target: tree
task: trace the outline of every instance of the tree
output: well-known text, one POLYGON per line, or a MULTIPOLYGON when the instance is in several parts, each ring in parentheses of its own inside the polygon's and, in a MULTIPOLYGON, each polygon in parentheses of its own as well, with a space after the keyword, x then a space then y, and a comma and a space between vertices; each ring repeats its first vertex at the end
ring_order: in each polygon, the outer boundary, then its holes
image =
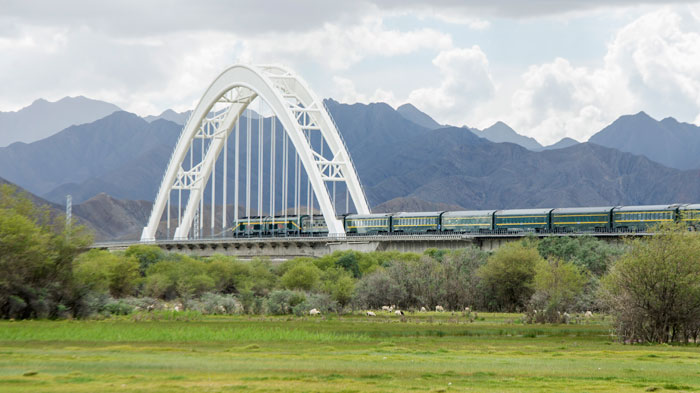
POLYGON ((148 268, 149 267, 159 261, 165 259, 166 254, 160 247, 153 245, 131 245, 125 252, 126 257, 135 258, 139 263, 139 270, 141 275, 144 276, 148 268))
POLYGON ((575 306, 579 298, 582 293, 587 280, 581 269, 572 263, 563 261, 557 258, 551 258, 548 260, 542 260, 537 263, 534 281, 535 292, 530 302, 530 308, 544 313, 543 321, 554 322, 559 322, 559 315, 572 310, 575 306))
POLYGON ((0 272, 0 317, 9 318, 56 317, 66 313, 78 315, 81 307, 84 291, 73 284, 72 260, 92 241, 91 236, 82 225, 66 226, 64 218, 60 216, 52 216, 46 207, 36 207, 26 195, 9 185, 0 185, 0 272))
POLYGON ((136 259, 102 250, 91 250, 76 258, 73 269, 76 282, 83 288, 100 293, 107 293, 116 298, 133 295, 140 279, 139 264, 136 259))
POLYGON ((215 255, 209 259, 206 265, 207 273, 214 281, 214 290, 223 293, 235 293, 240 291, 245 281, 251 274, 250 267, 245 263, 239 261, 234 257, 219 255, 215 255))
POLYGON ((356 284, 354 300, 359 307, 364 308, 376 309, 386 305, 401 305, 406 297, 406 290, 391 276, 384 269, 380 269, 371 274, 365 276, 356 284))
POLYGON ((595 238, 591 236, 579 236, 575 237, 565 236, 560 236, 556 237, 548 237, 541 239, 537 243, 537 248, 543 258, 555 257, 568 262, 571 262, 582 268, 587 269, 597 277, 603 276, 613 262, 623 254, 624 248, 616 245, 612 245, 604 241, 595 238))
POLYGON ((683 225, 668 224, 657 228, 653 237, 633 240, 629 244, 629 250, 613 267, 608 275, 602 280, 601 291, 601 299, 608 306, 616 321, 617 333, 620 339, 630 342, 696 342, 700 333, 700 237, 697 233, 687 232, 683 225))
POLYGON ((355 281, 348 271, 341 268, 330 268, 321 274, 321 287, 322 291, 330 295, 332 300, 336 301, 341 307, 345 307, 349 303, 352 298, 355 286, 355 281))
POLYGON ((535 274, 535 268, 542 258, 535 248, 528 247, 519 242, 512 242, 502 246, 492 255, 488 259, 486 264, 479 269, 478 273, 495 301, 489 308, 510 311, 515 311, 523 308, 534 292, 533 285, 535 274))
POLYGON ((296 289, 309 290, 315 286, 319 279, 320 273, 319 269, 314 265, 310 263, 304 263, 293 267, 284 274, 281 279, 282 284, 285 288, 292 289, 296 289))

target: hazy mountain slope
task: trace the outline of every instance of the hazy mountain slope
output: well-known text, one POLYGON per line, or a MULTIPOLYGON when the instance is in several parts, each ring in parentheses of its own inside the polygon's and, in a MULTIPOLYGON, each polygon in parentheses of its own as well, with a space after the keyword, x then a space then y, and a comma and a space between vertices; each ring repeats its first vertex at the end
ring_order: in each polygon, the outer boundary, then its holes
POLYGON ((135 115, 125 112, 117 112, 92 123, 78 126, 72 126, 48 138, 29 144, 16 144, 0 149, 0 175, 36 194, 44 194, 63 184, 70 183, 79 183, 94 176, 98 177, 131 161, 156 147, 164 144, 173 146, 181 130, 181 126, 162 120, 149 123, 135 115))
POLYGON ((180 125, 184 125, 189 117, 192 111, 179 112, 175 112, 175 111, 171 109, 167 109, 159 115, 155 116, 151 115, 144 117, 144 120, 151 122, 161 119, 163 120, 167 120, 180 125))
POLYGON ((551 145, 545 146, 541 149, 539 150, 549 150, 565 148, 579 144, 580 142, 577 141, 571 138, 566 137, 564 138, 563 138, 557 142, 551 145))
POLYGON ((398 197, 380 204, 372 208, 372 212, 377 213, 400 212, 429 211, 448 211, 463 210, 461 206, 451 204, 439 203, 427 201, 414 197, 398 197))
POLYGON ((408 120, 425 128, 430 129, 436 129, 444 127, 438 123, 428 115, 421 111, 411 104, 407 103, 398 107, 396 111, 408 120))
POLYGON ((671 117, 658 122, 642 111, 634 115, 622 116, 611 124, 590 138, 589 142, 617 149, 621 151, 644 155, 652 160, 670 167, 682 169, 700 168, 700 127, 686 123, 680 123, 671 117))
POLYGON ((540 152, 532 152, 513 144, 492 144, 456 127, 432 131, 411 139, 400 152, 383 156, 375 165, 384 166, 391 162, 403 162, 402 167, 394 166, 392 173, 384 177, 371 177, 364 179, 370 200, 386 200, 399 196, 410 196, 428 201, 459 205, 468 208, 497 208, 585 206, 620 204, 646 204, 697 201, 700 190, 700 171, 679 171, 662 166, 645 158, 590 144, 582 144, 563 149, 540 152))
POLYGON ((16 142, 30 143, 50 136, 70 126, 92 122, 122 109, 112 104, 80 96, 78 97, 67 97, 55 102, 51 102, 41 99, 36 100, 30 105, 15 112, 0 112, 0 147, 9 145, 16 142))
POLYGON ((505 123, 499 121, 487 128, 481 131, 477 129, 470 128, 471 131, 478 136, 489 140, 490 141, 498 143, 508 142, 517 144, 530 150, 536 151, 542 149, 542 145, 533 138, 527 137, 519 134, 505 123))

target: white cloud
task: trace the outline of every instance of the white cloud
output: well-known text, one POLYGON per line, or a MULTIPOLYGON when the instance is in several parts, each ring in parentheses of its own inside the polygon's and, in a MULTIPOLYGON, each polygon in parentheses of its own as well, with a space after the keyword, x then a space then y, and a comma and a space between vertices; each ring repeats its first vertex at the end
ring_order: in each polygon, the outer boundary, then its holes
POLYGON ((393 92, 385 90, 379 88, 375 90, 373 94, 369 96, 358 92, 353 81, 349 79, 337 76, 333 76, 333 81, 334 89, 337 93, 333 98, 341 102, 348 103, 363 103, 382 102, 387 103, 393 106, 396 106, 396 99, 393 92))
POLYGON ((404 31, 396 29, 387 29, 380 17, 366 17, 358 24, 350 26, 326 24, 320 29, 297 34, 271 34, 252 38, 245 42, 246 51, 256 58, 271 58, 288 59, 292 57, 298 59, 309 58, 333 70, 344 70, 370 56, 388 57, 407 54, 426 49, 438 49, 451 47, 452 43, 450 35, 431 29, 419 29, 404 31))
MULTIPOLYGON (((292 66, 313 64, 323 70, 345 70, 369 57, 388 57, 408 54, 422 50, 438 50, 452 45, 450 36, 431 29, 400 30, 387 28, 379 17, 371 17, 356 21, 355 25, 324 25, 315 30, 299 32, 272 32, 248 37, 231 32, 206 30, 134 37, 113 36, 107 32, 86 26, 66 27, 43 27, 23 26, 20 32, 0 38, 0 49, 4 50, 0 62, 0 83, 3 87, 0 102, 2 110, 15 110, 39 97, 55 100, 68 95, 84 95, 112 102, 127 110, 143 115, 157 113, 167 108, 185 110, 195 105, 203 90, 217 74, 227 66, 239 61, 258 63, 278 62, 292 66)), ((375 94, 362 99, 391 99, 391 93, 377 88, 375 94)))
POLYGON ((696 12, 681 13, 667 8, 646 14, 619 30, 610 44, 602 66, 597 68, 576 67, 567 60, 559 58, 550 63, 530 67, 522 76, 521 84, 512 96, 512 110, 510 115, 504 117, 515 129, 548 144, 567 136, 583 141, 621 115, 643 110, 656 117, 674 116, 682 121, 700 121, 700 19, 696 12))
POLYGON ((488 59, 480 47, 476 45, 470 48, 458 48, 441 51, 433 60, 443 79, 439 86, 416 89, 409 93, 408 101, 445 122, 455 124, 462 123, 480 102, 492 98, 495 92, 495 86, 490 72, 488 59))

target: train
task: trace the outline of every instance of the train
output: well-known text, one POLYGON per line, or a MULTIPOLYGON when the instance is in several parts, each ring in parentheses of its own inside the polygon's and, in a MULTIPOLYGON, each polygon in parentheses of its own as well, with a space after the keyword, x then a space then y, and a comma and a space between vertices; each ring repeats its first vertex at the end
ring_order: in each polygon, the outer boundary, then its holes
MULTIPOLYGON (((347 235, 430 234, 513 234, 526 232, 535 233, 595 233, 618 232, 643 232, 655 225, 666 222, 683 222, 691 231, 700 230, 700 204, 674 204, 666 205, 623 206, 494 210, 443 211, 363 214, 346 214, 337 218, 342 221, 347 235)), ((325 236, 328 232, 323 215, 299 215, 252 217, 240 218, 231 229, 233 237, 269 236, 325 236)))

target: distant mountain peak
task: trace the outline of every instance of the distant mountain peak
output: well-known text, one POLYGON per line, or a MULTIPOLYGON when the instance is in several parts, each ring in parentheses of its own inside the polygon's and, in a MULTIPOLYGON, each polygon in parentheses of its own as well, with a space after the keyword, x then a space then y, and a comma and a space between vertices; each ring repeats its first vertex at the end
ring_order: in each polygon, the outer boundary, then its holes
POLYGON ((420 110, 410 103, 405 103, 395 110, 408 120, 423 127, 430 129, 436 129, 444 127, 428 115, 420 110))
POLYGON ((565 148, 580 144, 580 142, 572 138, 568 137, 565 137, 553 144, 543 147, 542 150, 551 150, 565 148))
POLYGON ((113 104, 80 96, 75 97, 65 97, 53 103, 42 98, 37 99, 31 104, 15 112, 0 112, 0 147, 9 145, 16 142, 29 143, 43 139, 73 125, 90 123, 122 109, 113 104))
POLYGON ((504 142, 517 144, 529 150, 536 151, 542 149, 542 145, 533 138, 519 134, 507 124, 501 121, 498 121, 489 127, 480 131, 474 128, 470 128, 471 131, 478 136, 497 143, 504 143, 504 142))
POLYGON ((659 122, 643 111, 631 115, 621 116, 590 138, 589 142, 627 152, 645 156, 650 159, 670 167, 681 169, 693 169, 700 168, 700 157, 697 156, 697 152, 700 148, 700 128, 692 124, 678 122, 676 119, 668 117, 659 122))

